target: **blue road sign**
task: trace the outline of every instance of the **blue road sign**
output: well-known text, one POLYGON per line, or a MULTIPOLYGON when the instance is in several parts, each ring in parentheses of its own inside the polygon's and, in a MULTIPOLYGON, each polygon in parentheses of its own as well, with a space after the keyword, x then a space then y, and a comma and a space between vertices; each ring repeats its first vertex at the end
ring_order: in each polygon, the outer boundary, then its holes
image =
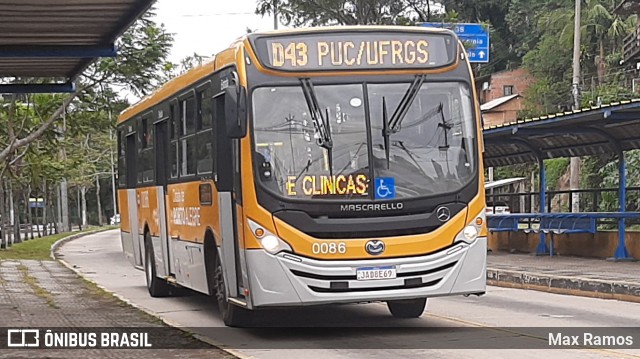
POLYGON ((481 63, 489 63, 489 34, 487 29, 484 25, 467 23, 421 23, 420 26, 440 28, 446 28, 454 31, 459 38, 464 43, 467 48, 467 54, 470 62, 481 63))

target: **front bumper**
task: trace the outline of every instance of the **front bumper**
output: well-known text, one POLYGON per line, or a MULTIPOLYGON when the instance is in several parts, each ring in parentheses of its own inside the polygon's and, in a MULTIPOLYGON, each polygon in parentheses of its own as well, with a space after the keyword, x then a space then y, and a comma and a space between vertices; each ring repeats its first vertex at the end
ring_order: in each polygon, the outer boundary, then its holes
POLYGON ((263 250, 246 250, 246 256, 249 272, 251 302, 253 307, 269 306, 287 306, 378 301, 480 293, 486 292, 486 255, 487 241, 486 237, 479 237, 470 244, 462 242, 433 254, 417 257, 369 260, 322 261, 283 253, 274 256, 263 250), (356 281, 356 268, 391 265, 396 266, 397 278, 393 279, 366 281, 356 281))

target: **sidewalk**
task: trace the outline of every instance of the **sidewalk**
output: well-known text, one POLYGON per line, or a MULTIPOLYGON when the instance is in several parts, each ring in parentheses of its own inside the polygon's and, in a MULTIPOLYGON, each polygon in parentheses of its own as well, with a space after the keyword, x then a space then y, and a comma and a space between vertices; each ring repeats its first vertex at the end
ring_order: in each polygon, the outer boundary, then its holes
POLYGON ((525 254, 511 254, 504 252, 489 252, 487 259, 487 276, 488 284, 499 286, 537 290, 555 293, 640 302, 640 262, 611 262, 599 259, 553 256, 536 256, 525 254))
MULTIPOLYGON (((0 265, 0 328, 61 328, 73 332, 75 328, 105 328, 117 332, 123 328, 160 331, 162 338, 161 344, 176 348, 200 348, 191 350, 173 349, 78 349, 56 350, 42 349, 0 350, 0 358, 99 358, 120 358, 124 357, 147 358, 232 358, 232 356, 219 349, 199 341, 174 328, 169 327, 147 314, 125 304, 109 294, 85 282, 69 269, 56 261, 14 260, 1 260, 0 265)), ((6 333, 0 333, 4 340, 6 333)))

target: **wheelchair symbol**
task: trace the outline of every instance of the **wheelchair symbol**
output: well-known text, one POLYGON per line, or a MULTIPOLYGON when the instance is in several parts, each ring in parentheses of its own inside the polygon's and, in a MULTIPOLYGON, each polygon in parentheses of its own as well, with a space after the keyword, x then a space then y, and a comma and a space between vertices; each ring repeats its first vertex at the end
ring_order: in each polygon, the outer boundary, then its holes
POLYGON ((376 178, 376 186, 375 190, 376 198, 378 199, 395 198, 395 182, 393 178, 376 178))
POLYGON ((386 198, 387 196, 391 195, 391 191, 389 189, 385 184, 384 186, 384 181, 380 181, 380 185, 378 186, 377 191, 378 196, 382 198, 386 198))

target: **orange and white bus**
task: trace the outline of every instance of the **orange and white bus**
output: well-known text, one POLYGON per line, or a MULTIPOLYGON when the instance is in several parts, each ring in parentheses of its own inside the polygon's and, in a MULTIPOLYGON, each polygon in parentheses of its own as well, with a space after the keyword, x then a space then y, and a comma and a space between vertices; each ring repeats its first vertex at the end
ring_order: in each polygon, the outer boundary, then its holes
POLYGON ((119 199, 122 245, 126 256, 136 268, 145 270, 151 297, 171 295, 176 287, 186 287, 215 297, 227 326, 248 325, 255 309, 273 307, 384 301, 394 317, 420 317, 428 297, 483 294, 486 286, 486 232, 480 116, 472 73, 465 51, 453 31, 412 27, 362 27, 319 28, 247 34, 203 65, 175 79, 122 113, 118 121, 119 159, 119 199))

